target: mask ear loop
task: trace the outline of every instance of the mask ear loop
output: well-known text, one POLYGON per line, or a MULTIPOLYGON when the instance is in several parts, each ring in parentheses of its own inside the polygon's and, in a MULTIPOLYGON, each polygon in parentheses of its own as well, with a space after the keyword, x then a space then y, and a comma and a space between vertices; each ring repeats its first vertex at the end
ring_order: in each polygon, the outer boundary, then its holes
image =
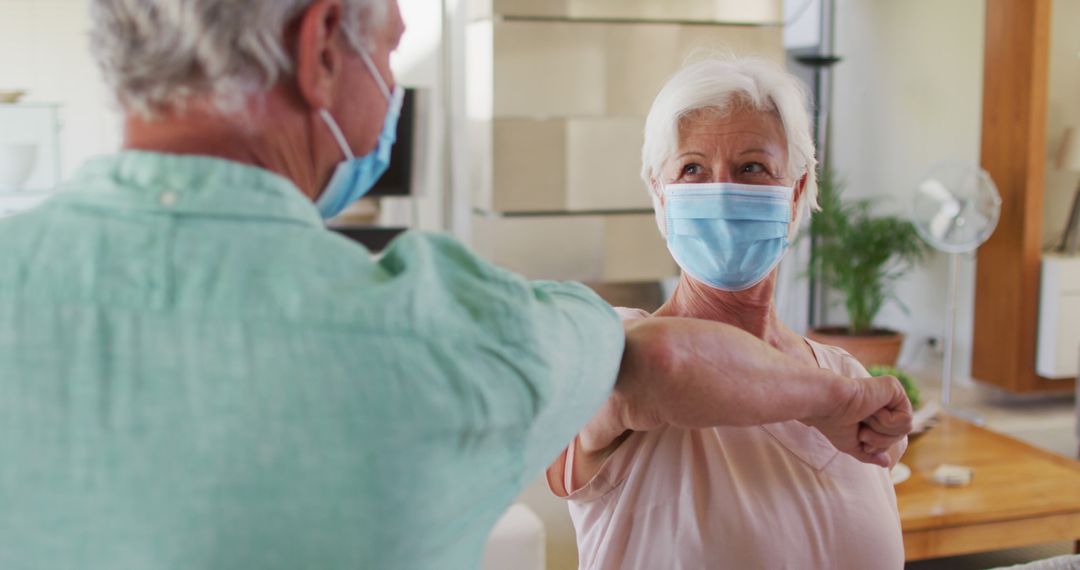
POLYGON ((359 54, 378 86, 380 91, 388 101, 392 100, 392 94, 385 80, 375 65, 363 43, 356 35, 353 29, 343 25, 342 33, 355 52, 359 54))
MULTIPOLYGON (((395 98, 372 60, 370 56, 350 30, 344 28, 343 32, 348 41, 360 56, 376 83, 380 91, 389 102, 394 103, 395 98)), ((320 109, 319 114, 328 127, 347 160, 353 160, 355 156, 338 124, 326 109, 320 109)))
POLYGON ((393 97, 392 93, 387 84, 384 78, 383 78, 366 50, 362 50, 358 52, 376 82, 381 92, 388 101, 392 101, 393 97))
POLYGON ((351 150, 343 133, 329 112, 325 109, 320 109, 319 114, 328 127, 343 153, 348 160, 352 160, 356 157, 351 150))
POLYGON ((654 189, 650 189, 651 198, 653 203, 654 213, 661 236, 666 240, 668 235, 668 227, 666 213, 666 206, 661 198, 664 193, 664 184, 661 182, 657 182, 658 187, 654 189))

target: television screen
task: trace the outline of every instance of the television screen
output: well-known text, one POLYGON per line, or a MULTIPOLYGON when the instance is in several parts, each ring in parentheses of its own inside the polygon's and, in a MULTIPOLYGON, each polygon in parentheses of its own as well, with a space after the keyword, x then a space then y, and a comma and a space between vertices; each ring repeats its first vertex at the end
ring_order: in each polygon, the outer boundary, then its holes
POLYGON ((382 196, 405 196, 411 194, 412 182, 412 168, 414 147, 415 143, 416 89, 406 88, 401 114, 397 127, 397 140, 391 151, 391 160, 389 168, 372 189, 367 196, 377 197, 382 196))

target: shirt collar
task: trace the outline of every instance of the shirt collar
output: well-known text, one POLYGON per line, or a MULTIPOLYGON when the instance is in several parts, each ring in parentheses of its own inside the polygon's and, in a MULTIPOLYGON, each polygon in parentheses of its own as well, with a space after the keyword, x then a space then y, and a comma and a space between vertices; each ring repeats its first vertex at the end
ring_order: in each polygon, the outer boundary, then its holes
POLYGON ((180 155, 138 151, 124 151, 117 154, 92 160, 83 166, 72 181, 62 186, 60 190, 78 190, 64 193, 64 199, 116 208, 159 212, 172 214, 252 218, 267 218, 319 226, 324 224, 313 203, 288 179, 265 169, 228 160, 206 156, 180 155))

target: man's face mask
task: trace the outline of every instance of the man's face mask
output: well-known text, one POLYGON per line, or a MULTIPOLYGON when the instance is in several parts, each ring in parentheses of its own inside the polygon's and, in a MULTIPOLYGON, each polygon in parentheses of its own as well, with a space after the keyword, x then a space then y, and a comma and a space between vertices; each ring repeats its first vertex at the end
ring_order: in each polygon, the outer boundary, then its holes
POLYGON ((391 91, 366 51, 360 50, 360 55, 389 104, 383 126, 376 147, 365 156, 355 157, 337 123, 326 109, 320 110, 320 116, 327 125, 345 156, 345 160, 338 164, 330 180, 316 201, 316 205, 323 220, 335 217, 349 205, 362 197, 373 187, 389 166, 391 149, 396 140, 396 131, 405 92, 399 85, 391 91))

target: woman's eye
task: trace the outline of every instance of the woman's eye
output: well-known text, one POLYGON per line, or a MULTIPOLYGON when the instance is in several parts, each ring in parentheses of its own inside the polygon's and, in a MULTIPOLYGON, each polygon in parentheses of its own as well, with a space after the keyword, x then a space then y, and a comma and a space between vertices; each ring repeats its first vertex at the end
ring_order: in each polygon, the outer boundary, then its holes
POLYGON ((692 163, 683 167, 682 172, 682 176, 691 176, 699 174, 702 172, 702 167, 698 164, 692 163))
POLYGON ((757 162, 753 162, 744 165, 741 169, 741 173, 752 174, 767 173, 767 169, 762 164, 757 162))

